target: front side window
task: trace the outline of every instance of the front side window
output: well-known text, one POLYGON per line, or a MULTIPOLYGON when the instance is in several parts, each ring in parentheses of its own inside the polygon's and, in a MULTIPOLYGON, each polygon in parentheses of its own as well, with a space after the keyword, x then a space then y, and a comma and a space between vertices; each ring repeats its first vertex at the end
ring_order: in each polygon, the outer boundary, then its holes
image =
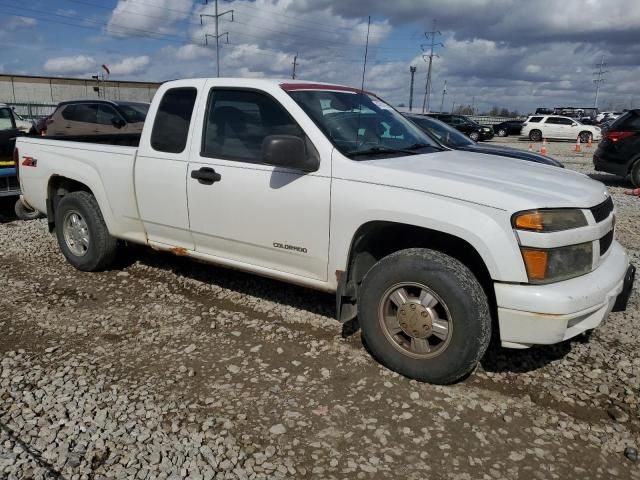
POLYGON ((548 124, 559 124, 558 120, 560 119, 557 117, 550 117, 546 119, 545 123, 548 124))
POLYGON ((253 163, 262 163, 261 150, 264 139, 271 135, 291 135, 305 138, 302 130, 282 106, 269 96, 259 92, 244 90, 213 89, 209 97, 207 116, 205 121, 202 146, 202 156, 242 161, 253 163))
POLYGON ((190 87, 174 88, 166 91, 159 105, 152 131, 151 138, 151 145, 154 150, 169 153, 180 153, 184 151, 187 142, 188 132, 197 94, 196 88, 190 87))
POLYGON ((10 130, 15 128, 13 117, 9 108, 0 108, 0 131, 6 130, 10 130))
POLYGON ((289 92, 290 95, 316 124, 340 152, 352 158, 363 159, 371 155, 402 156, 421 152, 417 151, 426 148, 437 150, 441 149, 430 136, 387 104, 378 98, 365 92, 324 90, 298 90, 289 92))
POLYGON ((562 125, 576 125, 578 124, 574 121, 568 118, 558 118, 557 120, 557 124, 562 125))
POLYGON ((120 119, 120 117, 116 111, 113 107, 109 105, 102 104, 98 106, 97 119, 97 123, 103 125, 113 125, 113 119, 120 119))
POLYGON ((127 103, 125 104, 118 104, 119 109, 121 113, 125 118, 128 123, 140 123, 145 121, 149 108, 149 104, 141 103, 127 103))

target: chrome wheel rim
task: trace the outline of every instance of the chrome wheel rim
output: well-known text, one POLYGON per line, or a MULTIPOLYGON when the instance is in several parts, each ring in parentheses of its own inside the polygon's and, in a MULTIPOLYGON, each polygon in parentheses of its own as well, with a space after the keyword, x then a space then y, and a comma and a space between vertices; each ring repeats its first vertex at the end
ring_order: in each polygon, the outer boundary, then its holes
POLYGON ((498 135, 502 137, 506 136, 506 130, 502 129, 500 131, 499 129, 498 135))
POLYGON ((452 317, 448 307, 441 298, 431 289, 423 284, 408 282, 392 285, 383 295, 380 302, 378 316, 381 327, 386 337, 394 347, 403 354, 416 359, 426 359, 436 357, 445 351, 451 340, 453 329, 452 317))
POLYGON ((86 222, 82 216, 76 211, 68 211, 63 220, 63 234, 66 245, 73 255, 81 257, 85 255, 88 251, 90 242, 89 230, 86 222))

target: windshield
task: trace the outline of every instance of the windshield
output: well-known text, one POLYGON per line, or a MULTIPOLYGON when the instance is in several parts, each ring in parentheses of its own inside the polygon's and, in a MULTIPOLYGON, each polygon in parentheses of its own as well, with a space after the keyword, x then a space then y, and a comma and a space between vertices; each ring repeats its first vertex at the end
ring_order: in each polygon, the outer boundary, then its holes
POLYGON ((149 108, 149 104, 141 103, 124 103, 118 105, 120 111, 125 118, 128 123, 137 123, 144 122, 146 118, 149 108))
POLYGON ((436 119, 426 117, 414 116, 410 116, 409 119, 415 123, 421 128, 445 145, 452 148, 469 145, 473 145, 474 143, 471 139, 456 129, 436 119))
POLYGON ((301 90, 289 92, 291 96, 305 111, 332 142, 341 153, 352 158, 361 160, 369 156, 383 155, 388 156, 404 156, 408 154, 423 153, 425 149, 442 150, 430 137, 387 104, 376 97, 365 92, 317 90, 301 90))

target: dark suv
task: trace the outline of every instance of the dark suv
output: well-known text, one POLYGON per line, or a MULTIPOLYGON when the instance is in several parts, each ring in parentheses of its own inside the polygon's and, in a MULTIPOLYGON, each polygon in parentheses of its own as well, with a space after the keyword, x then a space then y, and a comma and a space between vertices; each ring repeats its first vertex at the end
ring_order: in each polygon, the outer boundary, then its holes
POLYGON ((623 176, 630 175, 631 181, 636 187, 640 187, 640 109, 635 109, 627 112, 612 123, 601 140, 593 158, 593 162, 596 170, 623 176))
POLYGON ((473 140, 476 141, 480 141, 489 140, 494 137, 493 129, 490 127, 480 125, 472 120, 462 115, 447 114, 441 113, 429 113, 427 115, 435 118, 455 128, 463 133, 473 140))

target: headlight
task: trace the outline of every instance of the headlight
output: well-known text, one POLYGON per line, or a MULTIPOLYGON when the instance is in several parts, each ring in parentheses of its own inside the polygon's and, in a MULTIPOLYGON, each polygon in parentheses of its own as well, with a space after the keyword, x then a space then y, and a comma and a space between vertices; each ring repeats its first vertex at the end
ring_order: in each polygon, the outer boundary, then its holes
POLYGON ((549 210, 536 210, 521 212, 514 214, 512 218, 512 224, 515 229, 542 232, 553 232, 588 226, 587 219, 581 210, 577 209, 551 209, 549 210))
POLYGON ((592 242, 585 243, 551 249, 538 249, 526 247, 521 247, 522 256, 526 267, 528 278, 531 283, 551 283, 576 277, 590 272, 592 267, 592 242))

